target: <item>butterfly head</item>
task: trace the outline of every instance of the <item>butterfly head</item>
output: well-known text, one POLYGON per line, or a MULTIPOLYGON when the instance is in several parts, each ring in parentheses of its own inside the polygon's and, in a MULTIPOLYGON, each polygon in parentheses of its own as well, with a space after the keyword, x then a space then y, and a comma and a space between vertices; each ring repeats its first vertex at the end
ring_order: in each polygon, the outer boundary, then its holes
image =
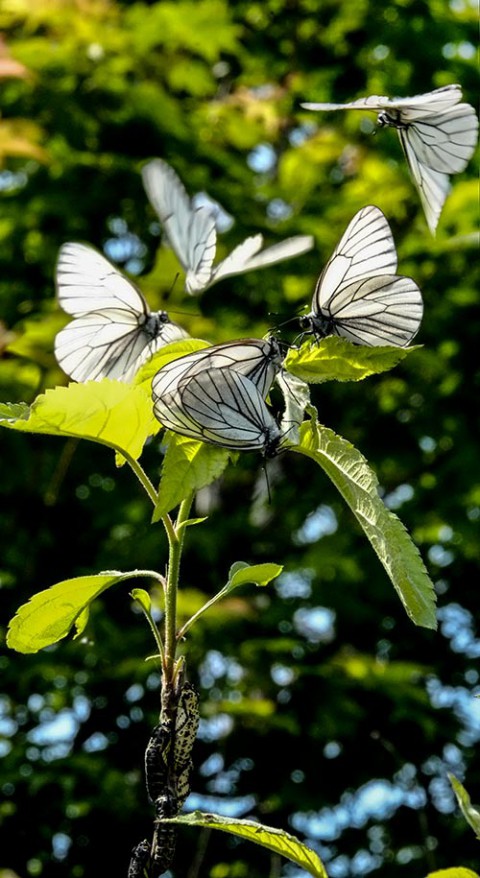
POLYGON ((160 334, 162 329, 166 324, 171 322, 167 312, 162 310, 163 311, 153 312, 147 315, 143 327, 144 331, 154 339, 160 334))
POLYGON ((401 122, 401 117, 400 110, 396 109, 397 110, 391 110, 388 112, 384 110, 379 113, 376 120, 379 127, 393 127, 398 129, 408 127, 401 122))

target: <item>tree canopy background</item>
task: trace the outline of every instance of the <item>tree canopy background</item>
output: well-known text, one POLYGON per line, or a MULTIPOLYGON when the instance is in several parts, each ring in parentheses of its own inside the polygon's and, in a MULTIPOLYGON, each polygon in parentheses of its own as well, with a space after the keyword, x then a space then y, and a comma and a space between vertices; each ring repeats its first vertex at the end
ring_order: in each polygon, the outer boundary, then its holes
MULTIPOLYGON (((425 316, 416 342, 424 346, 391 372, 358 384, 327 384, 313 389, 321 420, 357 445, 376 470, 386 502, 401 516, 421 551, 438 590, 439 632, 413 628, 365 538, 325 477, 292 455, 269 466, 270 504, 258 455, 246 455, 197 501, 197 512, 210 515, 206 526, 189 529, 180 608, 187 616, 221 585, 233 560, 283 562, 286 573, 268 590, 245 589, 204 617, 185 642, 189 674, 201 689, 202 721, 195 751, 194 791, 186 807, 257 818, 296 833, 318 849, 332 878, 370 874, 398 878, 453 865, 475 866, 476 840, 457 810, 447 771, 478 791, 480 719, 475 618, 479 608, 478 303, 476 280, 478 189, 473 166, 454 181, 435 238, 431 238, 394 131, 375 133, 373 114, 311 114, 300 109, 301 100, 346 101, 365 94, 410 95, 457 81, 471 104, 475 97, 477 8, 471 0, 397 0, 384 5, 367 0, 266 0, 262 3, 213 0, 124 3, 105 0, 10 0, 1 7, 0 192, 1 399, 31 402, 39 391, 66 381, 52 357, 54 335, 66 320, 54 300, 55 259, 62 242, 79 239, 96 247, 137 279, 153 308, 163 305, 194 336, 216 341, 262 334, 309 304, 317 275, 355 211, 373 202, 390 221, 399 253, 399 272, 414 277, 425 297, 425 316), (173 165, 190 193, 207 192, 233 220, 219 239, 220 257, 249 234, 261 231, 268 244, 297 233, 313 234, 317 245, 309 254, 262 271, 223 281, 195 301, 182 294, 174 255, 160 244, 160 229, 141 184, 140 166, 157 155, 173 165)), ((0 864, 22 877, 75 878, 95 875, 106 858, 110 875, 126 875, 131 847, 143 837, 151 817, 143 782, 143 751, 158 714, 158 670, 145 660, 155 645, 123 585, 95 604, 85 637, 27 657, 2 650, 0 864)), ((2 437, 2 626, 32 593, 62 579, 107 568, 162 567, 167 556, 163 536, 131 476, 100 446, 6 433, 2 437)), ((214 837, 183 829, 173 877, 260 878, 297 874, 261 850, 219 833, 214 837)), ((146 467, 158 473, 162 457, 157 442, 146 449, 146 467)))

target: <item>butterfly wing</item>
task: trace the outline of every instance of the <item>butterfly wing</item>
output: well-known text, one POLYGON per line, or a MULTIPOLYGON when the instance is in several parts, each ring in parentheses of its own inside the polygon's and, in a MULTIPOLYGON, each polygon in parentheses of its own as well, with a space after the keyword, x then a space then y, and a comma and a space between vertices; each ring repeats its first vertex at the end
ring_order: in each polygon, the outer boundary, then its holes
POLYGON ((301 107, 305 109, 316 111, 356 110, 379 111, 387 108, 390 103, 390 99, 385 96, 371 95, 373 96, 364 97, 354 101, 343 104, 329 103, 307 102, 301 103, 301 107))
POLYGON ((318 111, 355 110, 380 111, 396 110, 400 111, 400 122, 407 123, 448 110, 461 100, 462 94, 461 87, 455 83, 420 95, 402 98, 390 98, 386 96, 370 95, 345 104, 325 103, 302 103, 301 108, 318 111))
POLYGON ((368 206, 359 211, 348 226, 338 245, 317 282, 309 318, 313 332, 324 336, 323 323, 327 324, 328 332, 339 335, 353 342, 373 346, 385 344, 404 346, 409 343, 419 329, 423 310, 423 304, 419 289, 411 279, 396 276, 397 258, 391 230, 383 213, 376 206, 368 206))
POLYGON ((213 283, 228 276, 236 275, 271 265, 275 263, 307 252, 313 247, 314 241, 313 237, 308 235, 294 236, 262 250, 263 238, 261 233, 248 238, 234 249, 226 258, 215 267, 212 282, 213 283))
POLYGON ((382 275, 377 277, 365 278, 343 288, 330 298, 329 315, 333 323, 333 333, 356 343, 370 346, 391 345, 403 347, 409 344, 418 331, 423 313, 423 303, 420 290, 411 278, 397 276, 382 275))
POLYGON ((266 397, 276 375, 280 371, 283 355, 279 344, 274 338, 264 339, 254 339, 250 338, 211 346, 179 358, 167 364, 158 371, 153 380, 152 387, 158 396, 178 390, 179 382, 195 372, 206 369, 231 369, 244 375, 255 384, 262 398, 266 397))
POLYGON ((245 376, 233 370, 209 369, 193 375, 180 389, 181 404, 185 412, 199 427, 203 441, 239 450, 262 450, 276 438, 280 436, 280 430, 254 383, 245 376))
POLYGON ((330 312, 332 299, 340 295, 344 289, 352 283, 366 277, 377 275, 394 275, 397 267, 397 257, 392 234, 388 223, 382 211, 375 206, 371 205, 361 209, 352 219, 334 252, 317 281, 312 303, 312 313, 330 312))
POLYGON ((79 243, 65 243, 60 249, 56 269, 56 285, 58 302, 65 312, 74 316, 85 315, 95 311, 110 309, 120 310, 138 320, 148 316, 149 310, 144 298, 136 286, 130 281, 103 256, 93 248, 79 243))
POLYGON ((57 361, 68 376, 80 382, 108 377, 129 382, 140 366, 162 345, 186 335, 182 328, 170 322, 165 312, 151 313, 141 292, 103 256, 87 245, 68 243, 61 247, 56 272, 57 295, 60 306, 75 318, 57 334, 54 348, 57 361))
POLYGON ((205 207, 193 208, 191 200, 175 171, 162 159, 154 159, 142 168, 142 178, 147 195, 160 220, 166 236, 187 275, 186 286, 188 292, 195 293, 206 287, 210 280, 216 244, 215 218, 212 209, 205 207))

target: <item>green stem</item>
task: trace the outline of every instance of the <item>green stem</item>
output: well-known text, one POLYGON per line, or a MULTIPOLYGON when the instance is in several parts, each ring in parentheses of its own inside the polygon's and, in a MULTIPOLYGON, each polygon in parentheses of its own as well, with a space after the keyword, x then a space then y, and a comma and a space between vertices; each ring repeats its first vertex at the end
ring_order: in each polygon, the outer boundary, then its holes
POLYGON ((138 461, 128 455, 123 450, 122 454, 142 485, 144 489, 154 506, 156 506, 158 502, 158 494, 149 478, 138 461))
POLYGON ((176 610, 181 556, 185 532, 184 522, 188 519, 193 499, 193 493, 180 504, 176 522, 174 527, 170 524, 170 529, 166 529, 169 542, 169 559, 168 570, 165 588, 165 643, 164 666, 165 684, 173 681, 175 657, 177 641, 176 630, 176 610))

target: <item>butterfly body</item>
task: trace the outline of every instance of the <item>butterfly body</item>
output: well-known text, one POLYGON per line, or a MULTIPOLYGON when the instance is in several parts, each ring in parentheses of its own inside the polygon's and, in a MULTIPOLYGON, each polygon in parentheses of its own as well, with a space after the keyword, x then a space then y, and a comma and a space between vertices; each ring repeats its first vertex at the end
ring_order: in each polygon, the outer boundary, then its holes
POLYGON ((450 189, 450 175, 463 172, 473 154, 478 140, 478 119, 473 107, 462 101, 462 90, 458 84, 452 84, 424 94, 403 98, 392 98, 374 95, 344 104, 322 103, 301 103, 303 108, 319 111, 349 110, 378 111, 377 123, 381 127, 392 127, 396 129, 415 185, 418 191, 429 229, 434 235, 446 197, 450 189))
POLYGON ((151 339, 155 339, 159 334, 165 325, 170 322, 167 312, 162 310, 163 311, 153 312, 147 315, 143 315, 143 323, 141 317, 139 320, 139 324, 151 339))

